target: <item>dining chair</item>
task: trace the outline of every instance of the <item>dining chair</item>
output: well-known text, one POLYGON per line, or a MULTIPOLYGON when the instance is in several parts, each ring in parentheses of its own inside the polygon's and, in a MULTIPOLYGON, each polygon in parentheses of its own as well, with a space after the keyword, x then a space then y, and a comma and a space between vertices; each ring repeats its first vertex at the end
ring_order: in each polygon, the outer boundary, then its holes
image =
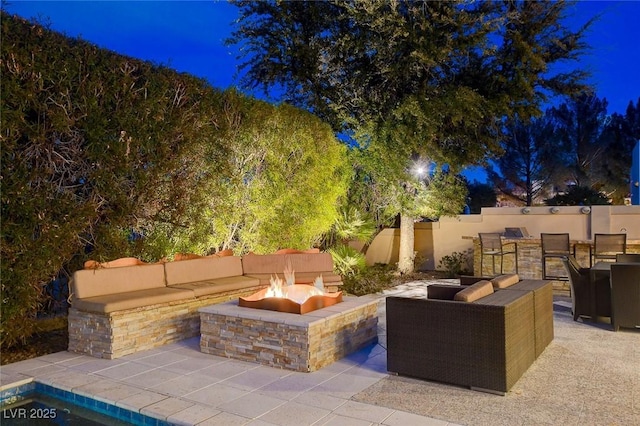
POLYGON ((572 310, 574 322, 581 316, 589 316, 594 323, 600 317, 611 317, 611 300, 608 275, 597 275, 594 277, 590 268, 582 268, 573 255, 562 257, 562 261, 569 277, 570 289, 570 294, 572 302, 572 310))
POLYGON ((517 245, 515 242, 507 243, 503 243, 500 233, 479 233, 480 245, 481 252, 480 267, 481 275, 483 275, 483 261, 486 256, 491 256, 493 275, 496 276, 495 259, 496 257, 500 257, 500 274, 503 274, 504 256, 507 255, 514 255, 515 273, 518 273, 517 250, 517 245), (513 248, 506 248, 512 244, 513 248))
POLYGON ((566 275, 562 276, 554 275, 549 275, 547 272, 547 259, 561 259, 572 254, 573 255, 575 259, 575 251, 572 253, 571 250, 569 234, 567 233, 541 233, 542 273, 542 279, 546 280, 547 279, 568 280, 570 278, 566 275))
POLYGON ((590 272, 589 268, 583 268, 579 265, 574 256, 570 255, 561 259, 569 278, 572 307, 573 320, 577 321, 580 316, 592 316, 591 307, 591 293, 589 288, 590 282, 590 272))
POLYGON ((636 253, 632 254, 626 253, 628 254, 617 254, 616 257, 616 262, 621 263, 640 263, 640 253, 636 253))
POLYGON ((611 322, 614 331, 618 331, 620 327, 628 327, 633 328, 640 327, 640 263, 613 263, 611 267, 610 286, 611 284, 611 307, 612 311, 611 322))
POLYGON ((617 254, 626 254, 626 233, 622 233, 620 234, 594 234, 593 264, 600 260, 611 260, 615 261, 617 254))

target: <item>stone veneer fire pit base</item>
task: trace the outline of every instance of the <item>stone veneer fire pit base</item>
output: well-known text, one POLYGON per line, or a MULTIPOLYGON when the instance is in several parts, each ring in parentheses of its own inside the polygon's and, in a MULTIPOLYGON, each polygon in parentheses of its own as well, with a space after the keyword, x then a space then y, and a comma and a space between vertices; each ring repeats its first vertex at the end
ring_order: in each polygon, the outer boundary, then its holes
POLYGON ((311 372, 326 366, 367 345, 377 342, 377 307, 379 299, 371 296, 362 297, 344 297, 344 302, 302 315, 241 307, 234 301, 200 308, 201 328, 200 350, 205 353, 258 363, 274 367, 303 372, 311 372))

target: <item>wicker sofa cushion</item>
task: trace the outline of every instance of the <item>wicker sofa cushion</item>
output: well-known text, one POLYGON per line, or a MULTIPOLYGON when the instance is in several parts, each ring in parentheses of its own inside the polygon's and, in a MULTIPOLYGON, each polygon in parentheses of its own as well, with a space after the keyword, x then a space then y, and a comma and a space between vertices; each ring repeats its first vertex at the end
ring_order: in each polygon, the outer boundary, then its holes
POLYGON ((494 288, 498 289, 505 288, 518 283, 520 280, 518 274, 509 274, 505 275, 500 275, 490 280, 494 288))
POLYGON ((454 301, 472 302, 482 298, 489 295, 493 293, 493 286, 491 282, 486 280, 482 280, 456 293, 454 297, 454 301))

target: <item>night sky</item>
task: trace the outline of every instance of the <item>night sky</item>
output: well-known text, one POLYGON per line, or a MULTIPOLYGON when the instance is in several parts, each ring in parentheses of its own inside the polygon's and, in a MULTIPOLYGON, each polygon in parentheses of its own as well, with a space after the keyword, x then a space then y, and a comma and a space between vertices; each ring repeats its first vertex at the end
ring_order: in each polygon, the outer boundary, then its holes
MULTIPOLYGON (((237 16, 237 8, 225 2, 205 1, 19 1, 13 0, 4 5, 6 10, 26 18, 36 18, 41 22, 49 22, 52 29, 78 37, 123 54, 147 60, 205 78, 214 86, 222 89, 238 84, 237 71, 236 47, 225 47, 223 41, 231 34, 233 21, 237 16)), ((605 13, 593 27, 587 39, 593 50, 581 60, 579 65, 591 71, 593 75, 590 82, 595 86, 597 95, 610 101, 608 111, 624 113, 630 100, 636 102, 640 94, 640 24, 640 1, 580 1, 571 10, 570 26, 577 26, 599 13, 605 13)))

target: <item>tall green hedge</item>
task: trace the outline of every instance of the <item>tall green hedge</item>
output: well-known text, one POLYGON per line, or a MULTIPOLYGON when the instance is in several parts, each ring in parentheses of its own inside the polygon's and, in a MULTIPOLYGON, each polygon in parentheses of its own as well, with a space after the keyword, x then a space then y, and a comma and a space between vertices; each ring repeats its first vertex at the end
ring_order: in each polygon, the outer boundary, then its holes
POLYGON ((28 335, 44 284, 66 267, 77 269, 88 250, 94 257, 111 258, 133 255, 152 260, 160 256, 163 248, 133 243, 131 236, 144 234, 145 229, 157 222, 187 227, 191 218, 184 214, 205 199, 199 188, 206 183, 210 160, 226 159, 226 147, 220 134, 225 131, 216 123, 216 113, 220 108, 222 95, 198 79, 107 51, 85 42, 65 37, 20 19, 2 14, 2 195, 2 343, 11 344, 28 335))
POLYGON ((231 172, 228 179, 219 183, 224 195, 217 198, 208 213, 210 221, 201 222, 212 225, 211 236, 239 254, 249 251, 259 253, 268 253, 280 248, 307 248, 318 244, 322 234, 328 231, 338 216, 336 201, 345 196, 350 172, 345 146, 337 142, 331 128, 309 113, 285 104, 276 107, 263 102, 237 97, 235 104, 230 100, 227 110, 231 115, 234 111, 239 117, 230 146, 233 150, 231 172))
POLYGON ((44 285, 63 270, 70 274, 88 258, 105 260, 134 255, 150 262, 178 251, 206 252, 225 247, 236 247, 242 251, 310 244, 331 225, 337 200, 344 195, 347 170, 341 147, 324 124, 309 114, 284 105, 275 107, 232 92, 220 92, 200 79, 102 49, 84 41, 72 39, 3 12, 1 56, 1 232, 1 346, 14 344, 30 336, 44 285), (251 151, 264 153, 261 161, 246 163, 244 155, 251 151), (315 214, 302 219, 301 207, 315 214), (263 204, 268 193, 277 203, 263 204))

